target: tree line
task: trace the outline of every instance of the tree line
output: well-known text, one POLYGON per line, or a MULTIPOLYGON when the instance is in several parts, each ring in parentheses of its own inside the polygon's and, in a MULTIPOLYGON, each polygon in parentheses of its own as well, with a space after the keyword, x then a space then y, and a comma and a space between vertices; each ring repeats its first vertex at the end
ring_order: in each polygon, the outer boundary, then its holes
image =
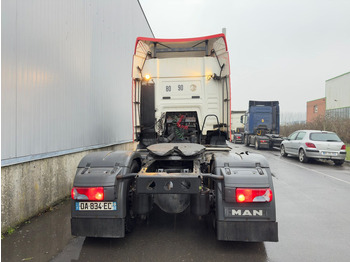
POLYGON ((350 144, 350 118, 341 118, 327 115, 325 116, 320 116, 311 122, 282 125, 280 128, 280 135, 285 136, 289 136, 293 132, 299 130, 305 129, 310 130, 314 130, 331 131, 336 133, 341 139, 345 143, 350 144))

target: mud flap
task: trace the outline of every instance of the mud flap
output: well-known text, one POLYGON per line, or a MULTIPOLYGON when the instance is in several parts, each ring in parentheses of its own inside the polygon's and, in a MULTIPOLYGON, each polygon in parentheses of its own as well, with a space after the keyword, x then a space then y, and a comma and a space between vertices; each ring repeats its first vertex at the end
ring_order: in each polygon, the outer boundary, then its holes
POLYGON ((262 242, 267 241, 274 242, 278 242, 278 223, 271 221, 261 221, 255 222, 242 221, 238 222, 228 221, 217 221, 216 225, 217 229, 217 239, 227 241, 235 241, 258 242, 262 242))
POLYGON ((275 196, 271 172, 267 160, 263 156, 256 154, 241 154, 239 158, 232 154, 225 157, 216 158, 215 167, 215 173, 224 177, 224 181, 217 181, 215 194, 216 198, 216 221, 217 239, 227 241, 260 242, 269 241, 274 242, 278 242, 278 224, 276 220, 275 196), (236 188, 255 188, 270 189, 273 196, 271 201, 254 201, 242 203, 236 201, 236 188))
POLYGON ((133 178, 137 175, 131 172, 138 168, 138 164, 141 157, 138 152, 122 151, 101 151, 88 154, 83 158, 79 164, 73 184, 74 187, 103 187, 104 191, 104 199, 102 203, 115 203, 117 209, 109 210, 85 210, 77 209, 77 203, 91 200, 81 199, 71 200, 71 234, 77 236, 98 237, 125 238, 125 231, 126 227, 125 222, 128 215, 128 198, 129 188, 133 178))

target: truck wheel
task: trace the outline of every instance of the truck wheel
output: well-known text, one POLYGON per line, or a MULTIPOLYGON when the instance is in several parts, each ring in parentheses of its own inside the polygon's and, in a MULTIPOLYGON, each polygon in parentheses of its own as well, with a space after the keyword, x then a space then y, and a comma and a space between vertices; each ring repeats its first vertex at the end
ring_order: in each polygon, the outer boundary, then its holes
POLYGON ((299 158, 299 161, 302 163, 307 163, 309 159, 307 156, 306 158, 305 151, 302 149, 299 150, 299 156, 298 154, 299 158))
POLYGON ((245 146, 249 146, 248 137, 249 136, 244 136, 244 142, 245 146))
POLYGON ((281 145, 280 152, 280 153, 282 157, 286 157, 288 155, 285 151, 285 149, 284 145, 281 145))
POLYGON ((255 141, 255 149, 258 150, 260 149, 260 146, 257 138, 255 141))

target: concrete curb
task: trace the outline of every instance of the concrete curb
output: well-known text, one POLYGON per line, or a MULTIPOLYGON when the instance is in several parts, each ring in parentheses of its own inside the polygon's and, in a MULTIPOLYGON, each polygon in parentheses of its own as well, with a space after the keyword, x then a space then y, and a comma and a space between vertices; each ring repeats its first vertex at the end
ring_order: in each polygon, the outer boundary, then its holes
POLYGON ((114 151, 119 150, 132 151, 136 148, 136 143, 126 143, 107 147, 70 154, 48 158, 1 167, 1 234, 5 233, 10 227, 15 227, 20 224, 39 213, 43 212, 50 207, 55 205, 59 201, 69 195, 73 182, 78 164, 83 157, 89 153, 103 150, 106 151, 114 151))

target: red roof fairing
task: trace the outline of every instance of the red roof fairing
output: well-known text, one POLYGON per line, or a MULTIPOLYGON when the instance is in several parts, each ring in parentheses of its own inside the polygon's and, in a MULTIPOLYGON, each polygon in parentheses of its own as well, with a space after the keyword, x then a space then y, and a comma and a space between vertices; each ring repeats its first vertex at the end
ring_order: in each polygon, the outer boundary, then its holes
POLYGON ((134 51, 134 54, 136 54, 136 50, 138 42, 141 41, 157 42, 170 43, 190 42, 192 42, 208 40, 215 38, 220 38, 221 36, 224 40, 226 49, 227 52, 227 45, 226 38, 224 34, 217 34, 215 35, 206 36, 202 37, 191 38, 173 39, 165 39, 155 38, 139 37, 137 38, 134 51))

